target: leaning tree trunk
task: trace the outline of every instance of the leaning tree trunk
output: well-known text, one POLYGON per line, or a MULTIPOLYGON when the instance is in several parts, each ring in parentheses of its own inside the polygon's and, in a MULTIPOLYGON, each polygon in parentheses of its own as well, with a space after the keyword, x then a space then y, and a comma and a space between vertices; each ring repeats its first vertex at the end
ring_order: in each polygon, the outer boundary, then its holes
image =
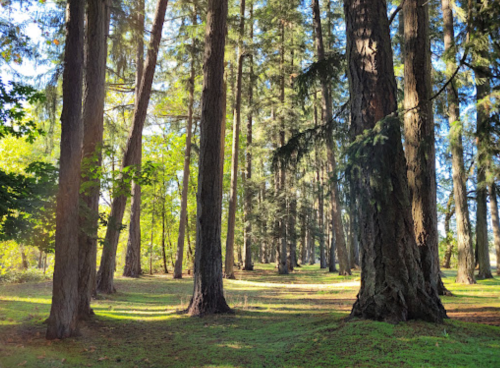
MULTIPOLYGON (((129 231, 129 236, 127 245, 125 266, 123 276, 132 277, 139 277, 142 272, 141 265, 141 228, 140 224, 141 214, 141 189, 140 184, 134 181, 132 186, 131 213, 129 231)), ((136 36, 138 40, 137 47, 137 52, 136 63, 137 65, 135 87, 135 103, 137 104, 140 98, 139 94, 140 90, 140 84, 142 80, 144 59, 145 4, 145 0, 139 0, 137 6, 137 23, 136 36)), ((140 156, 136 164, 140 167, 142 160, 142 138, 141 140, 140 156)))
POLYGON ((229 204, 228 213, 228 227, 226 244, 225 278, 234 279, 234 239, 236 216, 238 171, 239 151, 239 138, 241 119, 241 105, 242 83, 243 66, 244 52, 243 47, 245 8, 245 0, 240 0, 240 17, 238 41, 238 60, 236 84, 233 130, 232 157, 231 164, 231 183, 229 204))
POLYGON ((420 252, 421 263, 428 293, 433 294, 437 292, 442 295, 446 292, 439 275, 437 212, 435 163, 435 147, 434 124, 431 96, 432 91, 431 78, 431 64, 430 55, 428 6, 425 0, 406 0, 403 5, 405 17, 404 31, 405 35, 404 74, 404 95, 405 153, 407 164, 407 173, 416 242, 420 252))
POLYGON ((103 120, 105 96, 105 86, 107 51, 107 38, 110 20, 109 7, 108 1, 98 0, 89 0, 87 7, 87 20, 85 58, 85 83, 83 109, 83 135, 82 158, 82 170, 81 187, 88 187, 80 195, 80 230, 78 235, 79 249, 79 295, 78 318, 84 320, 89 318, 94 314, 90 306, 91 296, 95 289, 99 210, 100 180, 92 175, 94 169, 101 166, 102 158, 103 130, 103 120))
MULTIPOLYGON (((158 0, 152 31, 145 64, 144 74, 140 85, 139 100, 136 104, 133 121, 122 163, 122 182, 131 174, 123 171, 126 168, 137 164, 141 156, 142 140, 142 131, 146 118, 148 106, 151 94, 152 86, 165 16, 168 0, 158 0)), ((117 249, 127 197, 128 196, 122 192, 127 190, 126 185, 125 188, 120 188, 121 193, 113 200, 106 233, 99 271, 97 277, 97 291, 101 293, 110 294, 116 291, 113 284, 117 249)))
POLYGON ((207 19, 205 37, 204 70, 204 77, 201 107, 199 171, 198 182, 198 195, 195 261, 194 270, 194 291, 188 310, 188 315, 201 315, 231 312, 224 298, 223 288, 221 242, 221 218, 222 206, 221 145, 224 104, 224 55, 227 13, 228 7, 227 0, 208 0, 207 19))
MULTIPOLYGON (((467 199, 466 182, 463 154, 462 135, 463 129, 460 120, 459 102, 456 85, 453 80, 447 87, 448 106, 447 110, 450 129, 450 145, 452 157, 452 172, 455 204, 457 235, 458 259, 458 264, 457 283, 472 284, 476 282, 474 276, 474 257, 467 199)), ((456 55, 454 32, 454 25, 452 9, 449 0, 442 0, 444 44, 446 59, 447 75, 451 75, 456 69, 455 55, 456 55)))
POLYGON ((78 240, 79 226, 79 200, 82 135, 82 124, 81 117, 82 103, 84 36, 84 24, 85 2, 78 0, 68 0, 67 8, 66 41, 64 60, 63 85, 63 108, 61 116, 61 134, 59 184, 56 209, 55 262, 53 281, 53 289, 52 302, 46 335, 47 339, 60 339, 75 336, 78 332, 77 320, 79 299, 78 290, 78 271, 79 265, 78 254, 79 244, 78 240))
MULTIPOLYGON (((328 159, 330 175, 333 175, 333 180, 330 191, 332 204, 331 207, 333 226, 335 233, 335 243, 338 250, 339 262, 339 275, 350 275, 349 257, 347 250, 342 219, 341 208, 338 190, 338 186, 336 180, 336 162, 334 148, 334 143, 332 134, 327 134, 326 141, 328 159)), ((313 19, 315 34, 315 39, 318 61, 324 60, 325 56, 322 33, 320 13, 319 0, 313 0, 313 19)), ((321 78, 322 94, 322 100, 323 124, 327 125, 332 117, 332 106, 330 93, 327 78, 321 78)), ((321 259, 323 263, 323 253, 321 259)))
MULTIPOLYGON (((248 103, 249 109, 247 119, 247 136, 246 159, 246 181, 244 199, 244 217, 245 221, 244 248, 244 270, 253 270, 252 257, 252 240, 253 204, 253 183, 251 182, 252 176, 252 141, 253 97, 253 84, 255 79, 253 72, 253 47, 249 56, 249 76, 248 97, 248 103)), ((250 42, 253 42, 253 0, 251 0, 250 7, 250 42)), ((242 4, 243 6, 244 0, 242 0, 242 4)))
POLYGON ((497 275, 500 275, 500 227, 498 209, 497 197, 496 192, 496 188, 495 184, 490 184, 489 188, 490 202, 490 208, 492 225, 494 237, 494 242, 496 253, 496 271, 497 275))
MULTIPOLYGON (((191 46, 191 67, 189 85, 189 98, 188 115, 186 131, 186 144, 184 160, 183 179, 181 203, 181 210, 180 214, 176 261, 174 271, 174 278, 178 279, 182 278, 182 273, 184 249, 185 232, 187 215, 187 205, 189 184, 191 147, 193 113, 194 99, 194 86, 196 74, 195 65, 195 50, 196 44, 194 38, 191 46)), ((197 19, 196 10, 192 19, 193 25, 196 25, 197 19)))
POLYGON ((392 322, 405 321, 411 319, 420 319, 440 323, 447 315, 436 292, 430 294, 426 289, 418 250, 415 239, 406 172, 406 164, 402 145, 399 119, 394 116, 397 109, 396 90, 386 2, 382 0, 345 0, 344 5, 347 33, 348 66, 351 100, 351 132, 354 143, 351 149, 351 157, 357 159, 355 172, 358 176, 358 184, 362 214, 361 224, 362 236, 362 262, 361 287, 350 316, 392 322), (382 141, 375 139, 379 134, 386 138, 382 141))

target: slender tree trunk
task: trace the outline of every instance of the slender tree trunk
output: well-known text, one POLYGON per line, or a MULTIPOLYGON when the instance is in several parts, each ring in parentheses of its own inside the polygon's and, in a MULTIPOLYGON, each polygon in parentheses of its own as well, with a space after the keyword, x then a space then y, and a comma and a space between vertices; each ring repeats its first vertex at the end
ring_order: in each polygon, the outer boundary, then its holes
MULTIPOLYGON (((325 236, 324 213, 324 195, 323 191, 324 185, 324 179, 322 173, 322 164, 318 166, 316 174, 317 175, 318 193, 318 204, 317 221, 319 229, 319 235, 318 233, 319 241, 320 263, 320 268, 323 269, 327 267, 326 263, 325 248, 325 236)), ((320 162, 317 158, 316 162, 318 163, 320 162)), ((318 157, 318 153, 316 153, 316 157, 318 157)))
MULTIPOLYGON (((191 47, 191 67, 189 85, 189 98, 188 115, 186 131, 186 144, 184 161, 183 180, 181 203, 181 211, 180 215, 176 262, 174 270, 174 278, 178 279, 182 278, 182 271, 184 250, 185 230, 187 214, 187 206, 189 182, 191 150, 192 126, 193 116, 194 94, 194 86, 196 74, 195 65, 195 52, 196 42, 194 38, 191 47)), ((192 19, 193 25, 196 25, 197 13, 195 9, 192 19)))
MULTIPOLYGON (((457 230, 458 266, 457 283, 471 284, 475 284, 474 271, 474 257, 467 199, 466 182, 463 154, 462 135, 463 128, 460 119, 458 95, 456 84, 452 81, 447 88, 448 106, 447 112, 450 129, 450 144, 452 156, 452 172, 454 192, 457 230)), ((454 32, 454 26, 453 15, 451 5, 449 0, 441 0, 443 16, 443 30, 447 72, 448 76, 456 70, 456 64, 455 60, 456 54, 454 32)))
POLYGON ((490 184, 489 188, 490 200, 490 208, 492 225, 494 238, 494 242, 496 253, 496 271, 497 275, 500 275, 500 227, 498 209, 497 197, 496 192, 496 188, 495 184, 490 184))
POLYGON ((74 336, 78 333, 77 321, 79 300, 78 287, 78 254, 79 244, 78 240, 79 224, 79 200, 82 134, 82 122, 81 118, 82 104, 84 36, 84 24, 85 2, 78 0, 68 0, 67 6, 66 33, 66 42, 64 60, 63 85, 63 108, 61 118, 61 137, 59 183, 56 211, 55 261, 52 302, 46 335, 47 339, 61 339, 74 336))
POLYGON ((231 312, 225 300, 223 291, 221 241, 222 184, 221 167, 221 144, 224 107, 224 55, 227 13, 228 7, 227 0, 208 0, 206 29, 205 36, 204 73, 201 113, 200 152, 198 184, 197 231, 194 276, 194 291, 188 310, 188 315, 201 315, 231 312))
POLYGON ((243 43, 245 19, 245 0, 240 0, 240 16, 238 42, 238 61, 236 82, 235 99, 233 129, 232 157, 231 164, 231 184, 229 204, 228 215, 228 227, 226 243, 226 253, 225 278, 234 279, 234 273, 233 269, 234 261, 234 236, 236 217, 237 193, 239 150, 239 138, 241 119, 241 103, 242 85, 243 63, 244 56, 243 43))
MULTIPOLYGON (((246 159, 246 177, 244 213, 245 221, 244 256, 244 270, 253 270, 252 257, 252 237, 253 195, 254 197, 252 178, 252 142, 253 104, 253 85, 254 81, 253 64, 253 45, 249 55, 249 66, 250 70, 248 92, 248 101, 249 109, 247 119, 247 136, 246 159)), ((253 42, 253 0, 251 0, 250 7, 250 42, 253 42)))
MULTIPOLYGON (((334 148, 334 143, 332 134, 327 134, 326 141, 328 162, 330 175, 333 175, 333 182, 330 190, 332 203, 331 208, 333 225, 335 232, 336 243, 339 255, 339 275, 350 275, 349 259, 346 247, 344 231, 342 220, 340 203, 336 178, 336 162, 334 148)), ((313 19, 315 34, 316 51, 318 57, 318 61, 324 60, 325 56, 322 33, 320 13, 319 0, 313 0, 313 19)), ((330 93, 327 79, 323 77, 321 81, 322 89, 322 107, 323 117, 322 115, 323 124, 327 124, 332 117, 332 106, 330 93)), ((322 268, 327 265, 323 265, 323 251, 321 255, 322 268)))
MULTIPOLYGON (((145 65, 143 78, 140 84, 139 99, 134 110, 134 115, 132 127, 129 135, 125 152, 122 164, 122 170, 138 163, 141 156, 142 140, 142 131, 146 118, 148 106, 151 94, 152 86, 156 64, 168 0, 158 0, 145 65)), ((116 291, 113 283, 116 258, 116 253, 127 198, 125 194, 119 193, 113 200, 106 233, 99 271, 97 277, 97 291, 101 293, 110 294, 116 291)), ((122 171, 122 180, 129 174, 122 171)))
MULTIPOLYGON (((166 274, 168 274, 167 262, 166 260, 165 239, 165 230, 166 232, 165 225, 165 205, 166 199, 167 198, 163 197, 162 210, 162 256, 163 260, 164 272, 166 274)), ((163 187, 163 193, 165 193, 165 184, 163 187)))
POLYGON ((442 322, 446 313, 436 292, 430 295, 426 289, 413 227, 406 172, 406 164, 401 139, 400 122, 394 115, 397 109, 396 90, 386 2, 382 0, 345 0, 344 5, 347 32, 348 72, 351 96, 351 137, 359 143, 351 147, 358 150, 356 157, 361 157, 358 184, 362 209, 362 261, 361 288, 352 310, 351 316, 397 323, 411 319, 421 319, 434 322, 442 322), (383 134, 387 139, 377 144, 359 142, 363 135, 383 134))
MULTIPOLYGON (((149 266, 149 274, 153 276, 153 263, 154 243, 154 236, 155 216, 155 201, 154 199, 152 204, 151 221, 151 228, 150 245, 149 266)), ((154 186, 153 188, 153 197, 154 195, 154 186)))
POLYGON ((261 185, 261 200, 260 215, 262 219, 262 228, 261 251, 261 263, 268 264, 269 262, 267 244, 268 240, 267 227, 267 214, 264 208, 266 199, 266 183, 264 180, 261 185))
POLYGON ((453 190, 450 194, 447 205, 444 222, 446 245, 446 249, 442 267, 447 269, 451 268, 451 257, 453 250, 453 243, 452 234, 450 228, 450 222, 453 215, 455 211, 454 207, 452 207, 453 203, 453 190))
POLYGON ((404 27, 405 35, 404 75, 404 96, 405 152, 407 163, 407 173, 416 242, 420 252, 421 263, 428 293, 432 294, 436 292, 443 295, 445 291, 439 273, 437 215, 434 123, 431 98, 432 89, 431 82, 431 71, 430 48, 428 31, 429 25, 428 5, 425 0, 406 0, 404 3, 405 23, 404 27))
MULTIPOLYGON (((127 245, 125 266, 123 276, 134 277, 139 277, 142 272, 141 265, 141 229, 140 225, 141 211, 141 189, 140 185, 134 181, 132 185, 131 214, 129 230, 129 236, 127 245)), ((137 48, 136 64, 137 64, 135 87, 135 103, 137 104, 140 99, 139 93, 140 89, 140 84, 142 80, 144 65, 144 43, 145 21, 145 0, 138 0, 137 5, 136 16, 137 22, 136 37, 138 41, 137 48)), ((142 162, 142 138, 141 140, 141 153, 137 165, 140 166, 142 162)))
POLYGON ((99 178, 94 178, 91 171, 100 166, 102 161, 103 127, 103 120, 105 96, 105 84, 107 53, 107 40, 110 19, 109 6, 107 0, 88 0, 85 55, 85 78, 83 112, 82 172, 81 185, 89 186, 87 190, 80 194, 80 230, 78 234, 79 252, 79 295, 78 318, 84 320, 90 318, 94 313, 90 306, 92 294, 95 291, 99 210, 100 184, 99 178))

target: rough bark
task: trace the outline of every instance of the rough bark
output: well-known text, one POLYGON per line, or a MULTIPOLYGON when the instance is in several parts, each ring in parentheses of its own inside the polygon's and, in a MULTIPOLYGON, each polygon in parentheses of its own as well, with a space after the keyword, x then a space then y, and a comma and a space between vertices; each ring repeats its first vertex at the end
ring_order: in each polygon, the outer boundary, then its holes
POLYGON ((415 240, 406 172, 406 164, 401 139, 400 120, 393 115, 397 109, 396 90, 386 2, 382 0, 344 0, 347 34, 348 67, 351 101, 351 133, 359 154, 363 157, 359 163, 357 186, 360 192, 362 244, 361 255, 362 259, 361 288, 350 316, 397 323, 411 319, 421 319, 434 322, 442 322, 446 315, 437 293, 428 294, 420 262, 420 255, 415 240), (363 141, 372 135, 384 134, 385 140, 376 144, 363 141))
MULTIPOLYGON (((253 105, 253 85, 254 81, 253 62, 253 49, 249 55, 249 74, 248 97, 248 103, 249 109, 247 119, 247 131, 246 160, 245 175, 246 179, 245 192, 244 213, 245 223, 244 246, 244 270, 253 270, 252 255, 252 241, 253 237, 252 232, 253 198, 252 167, 252 143, 253 105)), ((253 0, 251 0, 249 14, 250 12, 250 42, 253 42, 253 0)))
MULTIPOLYGON (((156 64, 168 0, 158 0, 147 54, 142 82, 140 83, 139 100, 135 105, 133 122, 127 143, 122 163, 122 177, 130 174, 123 171, 123 169, 138 164, 142 149, 142 132, 146 118, 152 87, 156 64)), ((120 193, 113 200, 107 228, 99 270, 97 277, 97 291, 106 294, 110 294, 116 291, 113 283, 117 248, 120 232, 122 228, 122 222, 127 199, 127 195, 120 193)))
POLYGON ((431 96, 432 92, 431 77, 431 63, 430 56, 428 4, 423 0, 406 0, 403 7, 405 16, 404 31, 405 35, 404 74, 404 95, 405 153, 407 164, 407 173, 416 242, 420 252, 421 263, 427 289, 430 294, 437 292, 442 295, 445 291, 439 273, 437 214, 435 158, 435 146, 434 123, 431 96))
MULTIPOLYGON (((174 278, 178 279, 182 278, 182 271, 184 250, 185 230, 186 226, 188 193, 190 169, 191 147, 193 113, 194 97, 194 84, 196 75, 195 66, 195 40, 193 39, 191 47, 191 67, 189 85, 189 95, 188 116, 186 130, 186 144, 184 160, 183 179, 181 202, 181 211, 180 215, 177 248, 177 254, 174 272, 174 278)), ((195 10, 192 20, 193 25, 196 25, 197 14, 195 10)))
POLYGON ((221 168, 221 145, 224 104, 224 55, 227 13, 228 7, 227 0, 208 0, 205 39, 204 68, 204 76, 201 111, 200 137, 200 158, 199 162, 196 246, 194 272, 194 291, 188 310, 188 314, 201 316, 209 314, 226 313, 231 311, 224 298, 223 289, 221 242, 222 183, 221 168))
POLYGON ((53 289, 52 302, 46 335, 47 339, 61 339, 74 336, 78 333, 77 317, 79 300, 78 287, 78 261, 79 199, 82 135, 82 122, 81 118, 82 104, 84 44, 84 24, 85 2, 78 0, 69 0, 67 4, 66 35, 66 42, 64 60, 63 85, 63 108, 61 116, 61 130, 59 186, 56 209, 55 262, 53 281, 53 289))
POLYGON ((102 162, 103 124, 105 93, 105 84, 107 53, 107 40, 110 18, 108 0, 89 0, 87 7, 86 43, 84 56, 85 68, 85 78, 83 108, 83 118, 82 172, 81 185, 88 188, 80 194, 80 230, 78 235, 79 251, 79 295, 78 318, 84 320, 89 318, 94 314, 90 306, 92 294, 95 291, 99 210, 100 180, 92 174, 96 167, 100 167, 102 162))
MULTIPOLYGON (((452 173, 454 192, 457 233, 458 263, 457 283, 471 284, 475 284, 474 271, 474 258, 468 205, 467 201, 466 180, 463 155, 462 134, 463 129, 460 119, 459 103, 457 89, 453 80, 446 89, 448 101, 447 111, 450 128, 450 145, 452 156, 452 173)), ((455 57, 456 53, 454 33, 454 25, 452 9, 449 0, 441 0, 443 16, 443 27, 447 74, 449 75, 456 70, 456 66, 455 57)))
MULTIPOLYGON (((141 189, 140 184, 134 181, 132 185, 131 213, 129 231, 129 236, 127 244, 126 257, 123 276, 132 277, 139 277, 142 272, 141 265, 141 229, 140 225, 141 211, 141 189)), ((145 0, 139 0, 137 3, 136 15, 137 23, 136 35, 137 41, 137 47, 136 66, 137 64, 135 87, 135 103, 137 104, 140 98, 139 94, 142 78, 144 66, 144 43, 145 21, 145 0)), ((137 165, 140 167, 142 160, 142 154, 141 152, 137 165)), ((140 150, 142 152, 142 146, 140 150)))
POLYGON ((495 184, 490 184, 489 188, 490 202, 490 208, 492 225, 494 238, 494 243, 496 254, 496 271, 497 275, 500 275, 500 227, 498 209, 498 204, 495 184))
POLYGON ((444 257, 442 267, 447 269, 451 268, 451 258, 453 250, 453 243, 452 234, 450 228, 450 223, 451 219, 455 212, 455 209, 453 205, 453 190, 452 190, 448 199, 444 222, 446 244, 446 248, 444 257))

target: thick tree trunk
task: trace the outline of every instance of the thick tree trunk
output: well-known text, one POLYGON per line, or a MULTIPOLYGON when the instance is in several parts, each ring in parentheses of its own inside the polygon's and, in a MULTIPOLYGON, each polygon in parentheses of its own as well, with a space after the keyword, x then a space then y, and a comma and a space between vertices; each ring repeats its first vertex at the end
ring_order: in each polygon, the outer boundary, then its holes
MULTIPOLYGON (((134 181, 132 187, 131 212, 129 231, 129 236, 127 244, 126 258, 123 276, 132 277, 139 277, 142 272, 141 265, 141 229, 140 225, 141 211, 141 189, 140 185, 134 181)), ((139 0, 137 4, 136 16, 137 22, 136 37, 138 41, 137 48, 136 64, 137 64, 135 87, 135 103, 137 104, 140 98, 139 93, 142 79, 144 64, 144 43, 145 21, 145 0, 139 0)), ((141 153, 137 164, 139 168, 142 161, 142 138, 141 140, 141 153)))
POLYGON ((94 178, 92 174, 96 167, 100 167, 102 161, 103 127, 103 120, 105 96, 105 84, 107 53, 107 37, 109 30, 110 15, 108 0, 89 0, 87 7, 87 19, 85 57, 85 77, 83 113, 82 179, 80 184, 89 188, 80 195, 80 230, 78 234, 79 252, 79 295, 78 318, 84 320, 88 319, 94 314, 90 306, 92 294, 95 291, 99 210, 100 184, 99 178, 94 178))
MULTIPOLYGON (((347 251, 341 213, 341 209, 336 178, 336 162, 334 148, 334 143, 332 135, 328 134, 326 138, 327 153, 330 175, 334 175, 330 190, 332 203, 331 207, 333 226, 335 233, 335 237, 339 258, 339 275, 350 275, 349 258, 347 251)), ((318 57, 318 61, 323 61, 325 56, 322 33, 320 13, 319 0, 313 0, 312 6, 313 10, 313 19, 315 34, 316 51, 318 57)), ((322 107, 323 117, 322 115, 323 124, 327 124, 332 117, 332 109, 331 98, 327 79, 323 77, 321 81, 322 89, 322 107)), ((321 252, 321 267, 327 267, 323 263, 323 252, 321 252)))
MULTIPOLYGON (((252 241, 253 237, 252 232, 253 200, 254 192, 253 194, 252 171, 252 143, 253 105, 253 85, 254 81, 253 64, 253 49, 251 49, 249 57, 249 66, 250 70, 249 74, 248 97, 248 103, 249 109, 247 119, 247 135, 246 158, 246 176, 244 214, 245 222, 244 249, 244 270, 253 270, 252 255, 252 241)), ((251 0, 250 7, 250 42, 253 42, 253 0, 251 0)), ((243 5, 244 0, 242 0, 243 5)))
MULTIPOLYGON (((460 115, 457 89, 455 83, 452 81, 447 88, 448 108, 448 119, 450 127, 450 145, 452 156, 452 172, 454 191, 456 219, 457 232, 458 264, 457 283, 472 284, 476 282, 474 276, 474 258, 469 217, 469 212, 467 200, 466 181, 463 156, 462 133, 463 129, 460 120, 460 115)), ((453 15, 451 5, 449 0, 442 0, 443 24, 444 41, 446 60, 447 74, 451 75, 456 69, 455 55, 456 55, 454 32, 454 26, 453 15)))
MULTIPOLYGON (((158 0, 145 65, 143 78, 140 84, 139 99, 134 110, 134 115, 133 122, 128 139, 122 164, 122 170, 133 165, 137 165, 141 156, 142 140, 142 131, 146 118, 148 105, 150 99, 156 64, 168 0, 158 0)), ((116 258, 116 253, 120 232, 122 228, 122 222, 127 199, 125 194, 119 194, 113 201, 107 229, 104 244, 99 271, 97 277, 97 292, 108 294, 116 292, 113 284, 116 258)), ((122 172, 122 179, 129 174, 122 172)))
POLYGON ((406 0, 403 5, 405 17, 404 30, 405 34, 404 75, 404 96, 405 152, 407 164, 407 173, 416 242, 419 248, 422 268, 428 293, 432 294, 436 292, 442 295, 445 291, 439 273, 437 215, 434 123, 431 98, 432 89, 431 82, 431 71, 430 48, 428 31, 429 25, 428 5, 425 0, 406 0))
POLYGON ((386 4, 385 0, 345 0, 344 5, 347 31, 348 71, 351 99, 351 137, 358 142, 352 149, 357 149, 362 161, 357 163, 360 167, 358 183, 362 213, 361 227, 362 233, 362 261, 361 288, 352 310, 351 316, 397 323, 411 319, 421 319, 434 322, 442 322, 447 315, 436 292, 428 294, 420 262, 420 257, 415 240, 406 172, 406 164, 401 139, 399 119, 393 116, 397 109, 396 90, 386 4), (387 139, 377 144, 363 142, 363 136, 382 133, 387 139))
MULTIPOLYGON (((192 129, 193 114, 194 96, 194 86, 196 74, 195 65, 195 48, 196 44, 194 38, 191 47, 191 67, 189 85, 189 98, 188 115, 186 131, 186 143, 183 174, 183 181, 181 203, 181 211, 180 215, 177 248, 177 254, 174 272, 174 278, 178 279, 182 278, 182 273, 186 222, 187 214, 187 206, 190 170, 191 147, 192 129)), ((192 20, 193 25, 196 25, 197 13, 195 10, 192 20)))
POLYGON ((497 197, 496 192, 496 188, 495 184, 490 184, 489 188, 490 200, 490 208, 492 225, 494 238, 494 242, 496 254, 496 271, 497 275, 500 275, 500 227, 498 209, 497 197))
POLYGON ((61 116, 61 137, 59 183, 56 211, 55 261, 52 302, 46 335, 47 339, 61 339, 74 336, 78 333, 77 321, 79 300, 78 287, 78 254, 79 244, 78 240, 79 226, 79 200, 82 135, 82 100, 84 45, 84 24, 85 2, 78 0, 69 0, 67 5, 66 42, 64 60, 63 85, 63 108, 61 116))
POLYGON ((228 227, 226 245, 225 278, 234 279, 234 273, 233 269, 234 261, 234 237, 236 217, 237 193, 239 150, 239 138, 241 119, 241 103, 242 85, 243 63, 244 55, 243 46, 245 11, 245 0, 240 0, 240 17, 238 41, 238 59, 236 83, 233 129, 232 155, 231 166, 231 183, 229 204, 228 213, 228 227))
POLYGON ((200 152, 198 184, 198 195, 196 243, 194 274, 194 291, 188 310, 188 315, 201 315, 220 313, 226 313, 231 311, 225 300, 223 290, 221 240, 222 184, 221 167, 221 145, 224 104, 224 55, 227 13, 228 7, 227 0, 208 0, 207 19, 205 36, 204 75, 201 112, 200 152))

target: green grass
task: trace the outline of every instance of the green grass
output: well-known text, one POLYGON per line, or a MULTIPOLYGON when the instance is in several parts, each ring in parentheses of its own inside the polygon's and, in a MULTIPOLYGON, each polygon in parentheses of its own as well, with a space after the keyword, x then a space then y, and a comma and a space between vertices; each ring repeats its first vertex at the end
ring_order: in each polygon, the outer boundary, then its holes
POLYGON ((466 286, 453 284, 453 271, 446 271, 445 284, 456 296, 442 298, 451 318, 441 326, 415 321, 397 325, 361 320, 345 322, 355 298, 359 281, 359 273, 349 277, 340 277, 313 266, 303 267, 290 276, 278 276, 272 266, 257 264, 254 272, 238 272, 235 280, 225 280, 226 299, 237 312, 233 315, 192 318, 178 312, 186 308, 192 292, 192 279, 174 280, 168 275, 147 276, 136 280, 118 278, 116 282, 118 293, 96 301, 93 305, 97 315, 96 320, 83 328, 81 337, 51 342, 44 340, 45 326, 42 322, 47 318, 51 300, 51 286, 50 282, 0 285, 0 368, 7 368, 20 366, 41 368, 58 367, 323 367, 500 367, 500 279, 479 281, 478 285, 466 286), (477 321, 496 325, 480 325, 477 321))

